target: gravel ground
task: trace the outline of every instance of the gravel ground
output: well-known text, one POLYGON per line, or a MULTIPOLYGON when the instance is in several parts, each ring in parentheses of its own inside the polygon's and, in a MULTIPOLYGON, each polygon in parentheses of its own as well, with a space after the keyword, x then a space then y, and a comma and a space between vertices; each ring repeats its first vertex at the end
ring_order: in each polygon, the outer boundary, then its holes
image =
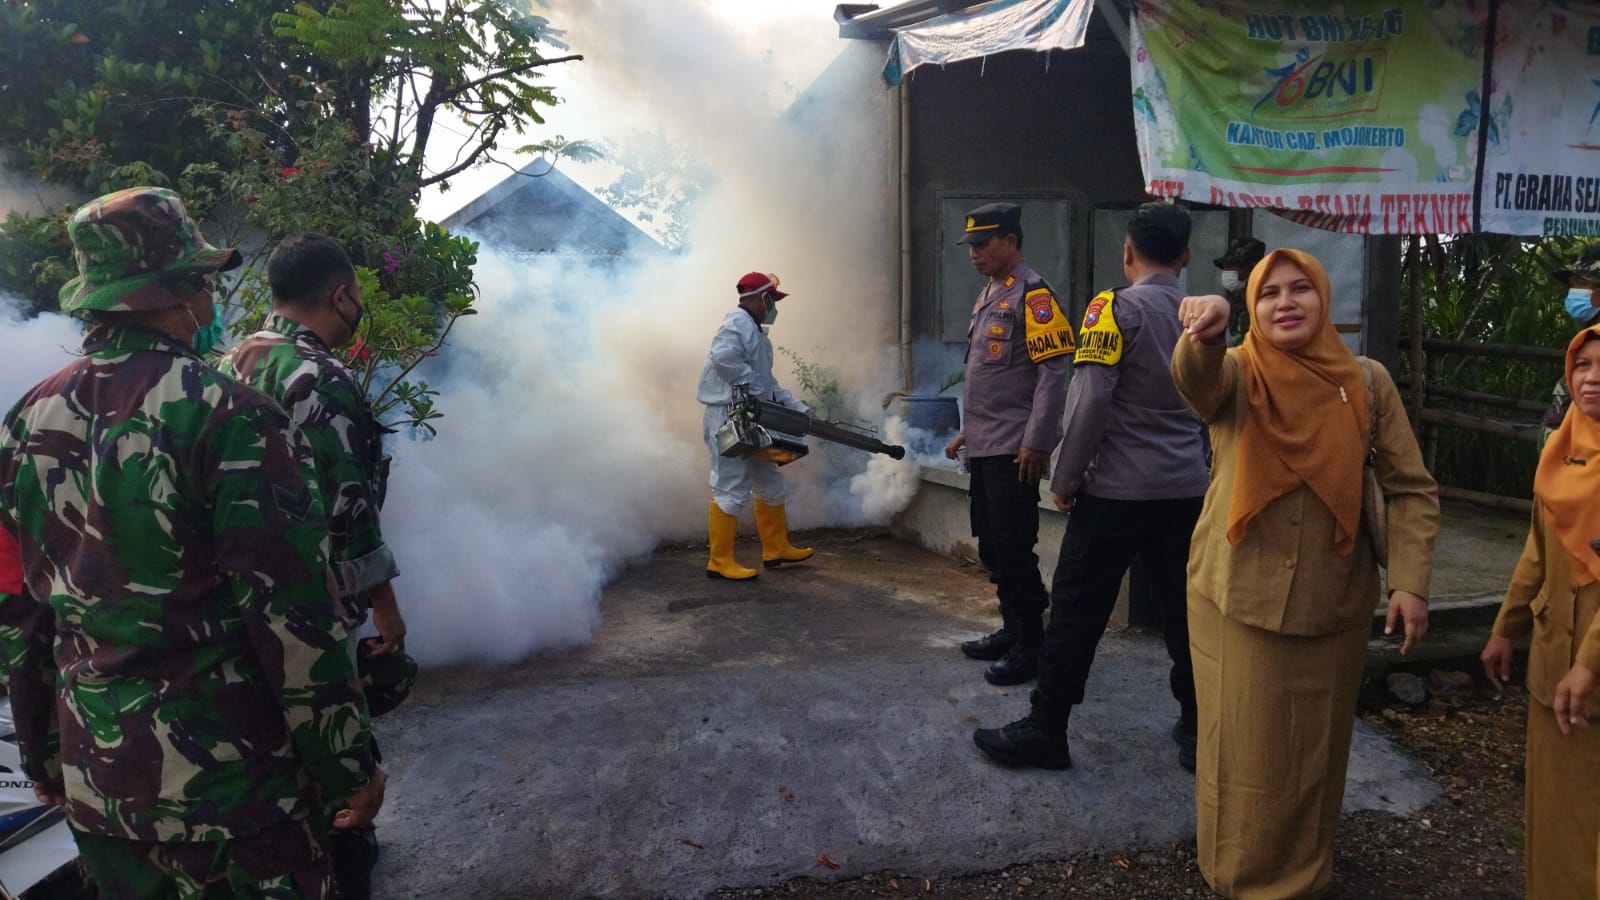
MULTIPOLYGON (((1332 897, 1482 900, 1522 896, 1522 771, 1526 700, 1520 690, 1501 698, 1475 684, 1436 691, 1421 708, 1406 708, 1381 696, 1376 685, 1364 696, 1367 721, 1391 737, 1438 780, 1445 792, 1437 802, 1405 819, 1364 812, 1344 817, 1336 846, 1332 897)), ((713 900, 798 897, 832 900, 885 897, 990 898, 1173 898, 1213 896, 1198 872, 1192 843, 1165 847, 1131 847, 1119 853, 1084 855, 960 877, 926 878, 913 872, 875 874, 844 882, 805 878, 769 888, 718 891, 713 900)))

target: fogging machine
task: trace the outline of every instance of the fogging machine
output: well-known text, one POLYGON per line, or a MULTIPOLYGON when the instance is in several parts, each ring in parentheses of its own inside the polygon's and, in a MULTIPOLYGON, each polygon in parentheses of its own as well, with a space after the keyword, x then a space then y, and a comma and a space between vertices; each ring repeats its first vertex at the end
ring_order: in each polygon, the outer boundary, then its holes
POLYGON ((780 404, 751 396, 747 385, 735 385, 727 421, 717 429, 716 436, 718 452, 725 457, 769 460, 781 466, 807 455, 808 448, 801 438, 807 436, 870 452, 884 454, 898 460, 905 457, 905 447, 886 444, 878 440, 873 431, 845 423, 818 419, 807 412, 791 409, 780 404))

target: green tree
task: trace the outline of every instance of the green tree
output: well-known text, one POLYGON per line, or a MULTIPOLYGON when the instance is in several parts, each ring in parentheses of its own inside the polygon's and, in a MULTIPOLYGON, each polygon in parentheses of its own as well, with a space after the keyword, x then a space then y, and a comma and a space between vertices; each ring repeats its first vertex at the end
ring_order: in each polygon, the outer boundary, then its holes
MULTIPOLYGON (((1567 288, 1550 274, 1577 258, 1582 243, 1568 238, 1535 239, 1504 235, 1482 234, 1447 237, 1426 236, 1407 238, 1406 254, 1417 253, 1425 335, 1449 340, 1563 349, 1577 329, 1561 305, 1567 288)), ((1458 428, 1438 428, 1435 433, 1435 474, 1443 484, 1515 497, 1529 497, 1537 458, 1536 446, 1526 441, 1458 428)), ((1455 354, 1432 356, 1427 381, 1547 405, 1554 385, 1564 376, 1558 364, 1455 354)), ((1432 396, 1427 405, 1450 408, 1498 419, 1532 422, 1539 414, 1432 396)), ((1411 265, 1405 265, 1401 297, 1411 297, 1411 265)), ((1402 373, 1414 382, 1417 377, 1402 351, 1402 373)))
MULTIPOLYGON (((349 248, 361 271, 369 314, 354 363, 387 422, 432 429, 434 390, 410 377, 420 363, 440 351, 458 318, 473 313, 476 245, 416 219, 419 193, 491 158, 503 139, 543 124, 542 110, 559 99, 543 81, 542 68, 582 57, 544 55, 564 49, 558 32, 524 0, 6 0, 0 14, 0 151, 8 164, 90 195, 142 183, 178 188, 215 241, 242 246, 252 267, 230 284, 222 302, 242 309, 236 332, 253 328, 265 309, 266 291, 257 265, 277 237, 308 230, 327 232, 349 248), (431 166, 445 119, 465 121, 470 133, 448 165, 431 166)), ((0 288, 28 296, 45 309, 70 270, 64 210, 50 218, 8 217, 0 243, 0 288)), ((557 139, 528 148, 566 157, 593 152, 584 144, 557 139)))

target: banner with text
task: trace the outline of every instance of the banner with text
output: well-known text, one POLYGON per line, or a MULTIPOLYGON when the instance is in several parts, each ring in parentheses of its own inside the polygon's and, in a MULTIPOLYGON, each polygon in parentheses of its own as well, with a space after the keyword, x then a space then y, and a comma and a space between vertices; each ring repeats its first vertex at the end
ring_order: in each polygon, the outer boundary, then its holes
POLYGON ((1600 6, 1562 8, 1543 0, 1501 0, 1495 50, 1482 201, 1482 230, 1510 234, 1600 236, 1600 6))
POLYGON ((1482 34, 1485 3, 1430 3, 1425 0, 1361 0, 1316 4, 1314 14, 1286 5, 1219 3, 1200 0, 1140 0, 1131 46, 1134 114, 1142 162, 1151 194, 1231 207, 1262 207, 1282 210, 1303 224, 1356 233, 1455 233, 1471 231, 1483 73, 1482 34))

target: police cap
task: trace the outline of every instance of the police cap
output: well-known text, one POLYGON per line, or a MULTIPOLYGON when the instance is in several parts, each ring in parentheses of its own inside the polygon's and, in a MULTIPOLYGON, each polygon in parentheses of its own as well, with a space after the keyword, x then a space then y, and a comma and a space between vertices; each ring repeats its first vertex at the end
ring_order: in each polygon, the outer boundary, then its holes
POLYGON ((1010 203, 992 203, 975 208, 967 213, 965 219, 964 235, 956 242, 960 244, 981 244, 993 237, 1002 237, 1008 234, 1022 235, 1020 222, 1022 209, 1019 205, 1010 203))

